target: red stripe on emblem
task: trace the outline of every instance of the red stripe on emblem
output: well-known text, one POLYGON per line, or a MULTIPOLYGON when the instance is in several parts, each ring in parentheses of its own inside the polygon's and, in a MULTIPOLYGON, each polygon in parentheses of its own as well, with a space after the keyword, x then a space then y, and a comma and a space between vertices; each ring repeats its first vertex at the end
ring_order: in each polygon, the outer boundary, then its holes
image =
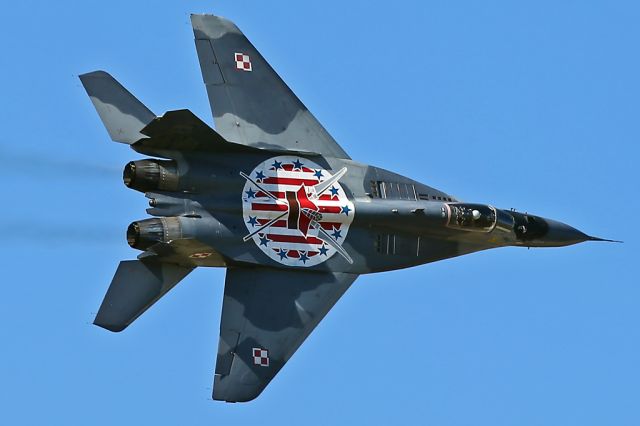
POLYGON ((277 204, 270 204, 252 203, 252 210, 265 211, 285 211, 289 210, 287 205, 277 204))
POLYGON ((309 237, 288 235, 274 234, 267 234, 267 236, 271 241, 276 242, 300 243, 303 244, 314 244, 319 245, 323 243, 323 241, 315 237, 309 237))
POLYGON ((340 206, 325 206, 321 205, 317 207, 319 207, 319 211, 322 213, 341 213, 342 209, 340 206))
POLYGON ((303 179, 280 177, 267 177, 262 180, 262 184, 271 184, 294 185, 301 185, 303 184, 309 186, 314 186, 320 182, 316 179, 303 179))
MULTIPOLYGON (((323 229, 331 230, 334 228, 339 229, 342 224, 338 222, 319 222, 323 229)), ((287 220, 280 220, 273 223, 270 227, 281 228, 287 228, 287 220)), ((259 224, 262 225, 266 224, 271 219, 257 219, 259 224)))
MULTIPOLYGON (((288 206, 280 204, 270 204, 256 203, 252 203, 252 210, 261 211, 288 211, 288 206)), ((317 207, 321 213, 330 213, 339 214, 342 210, 340 206, 325 206, 321 205, 317 207)))
MULTIPOLYGON (((315 200, 327 201, 331 201, 338 202, 340 201, 336 196, 335 199, 332 195, 324 194, 319 197, 315 200)), ((286 199, 285 192, 275 191, 270 191, 271 194, 280 199, 286 199)), ((260 191, 259 191, 255 194, 256 198, 263 198, 268 196, 264 193, 265 192, 260 191)))

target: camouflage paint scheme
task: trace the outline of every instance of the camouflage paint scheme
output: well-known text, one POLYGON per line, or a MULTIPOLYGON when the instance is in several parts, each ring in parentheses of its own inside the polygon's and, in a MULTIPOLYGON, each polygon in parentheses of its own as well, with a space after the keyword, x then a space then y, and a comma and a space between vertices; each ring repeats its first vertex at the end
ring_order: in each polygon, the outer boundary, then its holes
POLYGON ((256 398, 359 275, 410 267, 487 249, 504 246, 545 247, 563 246, 596 239, 560 222, 485 205, 465 203, 444 192, 386 170, 353 161, 306 108, 237 27, 225 18, 209 15, 191 15, 196 48, 215 123, 215 131, 186 109, 155 115, 106 72, 97 71, 79 76, 112 140, 130 145, 132 149, 151 158, 128 163, 124 173, 125 184, 149 197, 151 218, 132 223, 127 232, 128 244, 142 251, 137 260, 121 261, 95 320, 96 325, 117 332, 125 328, 197 266, 227 267, 213 399, 231 402, 248 401, 256 398))

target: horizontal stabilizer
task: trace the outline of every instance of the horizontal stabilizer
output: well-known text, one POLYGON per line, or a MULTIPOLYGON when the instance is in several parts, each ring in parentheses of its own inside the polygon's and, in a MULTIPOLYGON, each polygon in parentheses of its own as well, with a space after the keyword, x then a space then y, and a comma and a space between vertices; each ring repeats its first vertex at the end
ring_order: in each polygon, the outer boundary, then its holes
POLYGON ((211 150, 220 149, 221 144, 229 144, 226 140, 189 110, 187 109, 168 111, 159 117, 155 117, 143 128, 140 131, 146 138, 139 141, 132 147, 138 149, 147 147, 155 149, 160 149, 189 151, 200 150, 204 151, 211 150))
POLYGON ((154 244, 137 258, 141 260, 156 260, 164 262, 177 263, 183 265, 196 267, 197 266, 222 267, 227 266, 223 257, 220 253, 210 246, 195 239, 175 239, 166 243, 162 242, 154 244))
POLYGON ((204 122, 188 109, 168 111, 161 116, 153 118, 140 132, 144 138, 131 145, 133 149, 142 153, 152 153, 157 150, 192 151, 215 152, 259 152, 268 151, 273 153, 292 154, 296 153, 300 155, 315 156, 320 155, 313 152, 287 149, 283 150, 277 147, 270 149, 259 148, 227 141, 226 139, 204 122))
POLYGON ((110 136, 113 141, 131 144, 145 137, 140 131, 144 127, 155 118, 154 114, 134 96, 110 75, 103 71, 95 71, 78 76, 82 83, 110 136))
POLYGON ((193 268, 166 263, 147 261, 134 260, 130 261, 121 261, 93 324, 111 331, 118 332, 123 330, 186 276, 193 268))

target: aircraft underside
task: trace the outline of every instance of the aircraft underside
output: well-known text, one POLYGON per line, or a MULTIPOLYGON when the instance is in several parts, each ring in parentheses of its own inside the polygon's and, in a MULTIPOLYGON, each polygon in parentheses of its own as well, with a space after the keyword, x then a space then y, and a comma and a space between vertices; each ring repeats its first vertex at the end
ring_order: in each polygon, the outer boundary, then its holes
POLYGON ((127 244, 141 252, 136 260, 121 261, 93 324, 115 332, 122 331, 198 266, 227 267, 213 398, 231 402, 247 401, 257 397, 360 274, 399 269, 502 246, 555 247, 596 239, 560 222, 483 204, 462 202, 451 195, 389 171, 353 161, 280 78, 234 23, 214 15, 191 15, 196 48, 214 119, 216 131, 185 108, 157 116, 107 73, 99 70, 79 76, 111 138, 147 157, 126 164, 123 175, 124 184, 149 198, 148 218, 135 221, 127 228, 127 244))

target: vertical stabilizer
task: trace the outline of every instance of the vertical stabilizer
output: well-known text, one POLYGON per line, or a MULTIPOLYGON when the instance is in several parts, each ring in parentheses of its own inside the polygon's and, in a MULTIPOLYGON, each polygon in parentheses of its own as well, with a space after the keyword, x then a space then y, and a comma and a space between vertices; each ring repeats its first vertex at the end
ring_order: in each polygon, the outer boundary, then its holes
POLYGON ((186 276, 194 269, 173 264, 156 262, 146 262, 138 260, 121 261, 118 268, 95 319, 94 324, 111 331, 118 332, 123 330, 186 276))
POLYGON ((151 111, 126 89, 109 74, 103 71, 95 71, 78 76, 81 81, 109 134, 113 141, 130 144, 147 137, 139 132, 156 117, 151 111))

